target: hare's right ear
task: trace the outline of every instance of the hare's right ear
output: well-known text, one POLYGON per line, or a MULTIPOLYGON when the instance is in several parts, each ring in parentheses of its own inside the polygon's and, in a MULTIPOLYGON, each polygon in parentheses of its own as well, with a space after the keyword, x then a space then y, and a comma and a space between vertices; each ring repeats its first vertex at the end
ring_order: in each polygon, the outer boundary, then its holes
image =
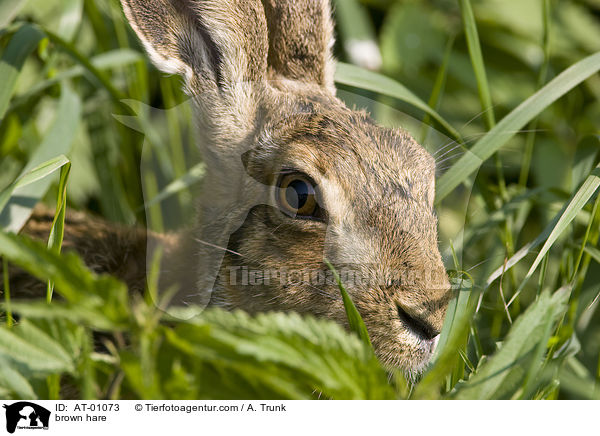
POLYGON ((266 22, 263 7, 260 0, 121 0, 126 17, 142 42, 155 65, 164 72, 180 74, 185 78, 188 93, 196 94, 209 90, 230 90, 233 83, 261 81, 265 79, 268 47, 266 22))
POLYGON ((270 69, 277 75, 293 80, 315 84, 335 93, 334 80, 333 76, 335 67, 332 55, 332 49, 334 42, 333 32, 334 27, 331 15, 330 0, 262 0, 266 17, 269 34, 269 47, 268 64, 270 69))

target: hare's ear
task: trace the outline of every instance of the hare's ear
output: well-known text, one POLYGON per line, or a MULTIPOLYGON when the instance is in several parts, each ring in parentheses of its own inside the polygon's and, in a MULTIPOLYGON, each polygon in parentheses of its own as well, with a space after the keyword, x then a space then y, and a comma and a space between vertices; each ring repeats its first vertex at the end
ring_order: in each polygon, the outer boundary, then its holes
POLYGON ((262 0, 268 25, 269 43, 268 66, 278 75, 294 80, 311 82, 333 91, 334 87, 333 75, 335 66, 332 58, 333 36, 333 24, 329 0, 262 0))
POLYGON ((208 90, 223 89, 230 89, 232 83, 261 81, 265 79, 268 44, 264 10, 259 0, 121 0, 126 17, 142 42, 156 66, 164 72, 182 75, 186 80, 188 92, 194 94, 208 90))

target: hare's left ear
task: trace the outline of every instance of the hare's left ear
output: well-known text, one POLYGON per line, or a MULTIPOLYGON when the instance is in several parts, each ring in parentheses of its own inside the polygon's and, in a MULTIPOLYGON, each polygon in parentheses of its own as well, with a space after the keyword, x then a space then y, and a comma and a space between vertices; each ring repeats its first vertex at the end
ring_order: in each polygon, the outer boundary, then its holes
POLYGON ((268 38, 264 9, 260 0, 121 0, 126 17, 148 52, 155 65, 164 72, 180 74, 185 78, 187 93, 197 96, 207 91, 219 91, 211 94, 217 107, 210 107, 214 102, 202 101, 208 111, 224 116, 227 111, 240 113, 247 105, 248 96, 247 87, 241 90, 238 84, 266 81, 268 38))

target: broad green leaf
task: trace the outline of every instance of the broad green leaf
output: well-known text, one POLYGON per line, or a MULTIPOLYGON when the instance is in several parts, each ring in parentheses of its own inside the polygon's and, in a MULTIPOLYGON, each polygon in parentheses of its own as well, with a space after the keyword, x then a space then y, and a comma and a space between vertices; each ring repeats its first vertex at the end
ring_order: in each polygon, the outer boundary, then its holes
MULTIPOLYGON (((0 386, 10 391, 19 399, 37 399, 38 397, 28 380, 12 366, 10 360, 0 357, 0 386)), ((5 394, 2 398, 6 398, 5 394)))
POLYGON ((130 314, 129 302, 126 287, 116 279, 106 276, 97 276, 87 269, 77 255, 73 253, 60 254, 51 251, 43 244, 23 236, 0 232, 0 255, 42 281, 53 280, 57 291, 66 299, 69 304, 76 306, 87 319, 93 319, 97 328, 101 329, 111 325, 113 329, 123 329, 129 321, 130 314))
POLYGON ((428 114, 440 124, 453 139, 461 141, 461 135, 445 120, 434 110, 418 97, 403 85, 390 78, 383 75, 366 70, 356 66, 344 63, 338 62, 336 69, 335 78, 336 82, 354 87, 379 93, 379 94, 389 96, 410 104, 428 114))
POLYGON ((545 109, 563 95, 600 70, 600 53, 595 53, 578 62, 565 70, 506 116, 454 164, 437 182, 436 203, 438 203, 443 199, 455 188, 463 182, 500 148, 504 145, 522 128, 545 109))
POLYGON ((326 398, 345 399, 394 398, 393 388, 388 385, 386 374, 369 348, 356 337, 347 333, 338 325, 330 321, 301 317, 297 314, 269 313, 252 317, 242 312, 226 312, 212 308, 188 323, 181 323, 173 330, 166 330, 166 336, 172 345, 191 358, 198 376, 205 395, 214 395, 218 398, 255 398, 312 398, 318 391, 326 398), (212 379, 217 368, 220 375, 219 379, 212 379))
MULTIPOLYGON (((54 344, 45 344, 38 341, 32 342, 30 337, 24 338, 18 335, 18 326, 11 329, 4 328, 0 328, 0 356, 15 361, 24 366, 31 371, 40 371, 48 373, 55 372, 65 372, 72 371, 73 367, 71 363, 62 359, 61 356, 57 356, 52 353, 55 349, 54 344)), ((49 339, 45 334, 40 339, 49 339)))
POLYGON ((45 331, 41 329, 26 319, 20 321, 11 331, 17 334, 21 338, 30 344, 40 349, 53 356, 57 359, 63 361, 65 367, 69 367, 73 370, 73 361, 62 345, 57 342, 45 331))
POLYGON ((575 395, 576 398, 581 399, 600 400, 600 392, 598 392, 598 381, 594 379, 584 366, 573 357, 567 359, 564 365, 565 368, 559 372, 559 377, 561 388, 565 391, 575 395))
POLYGON ((14 301, 10 303, 14 313, 32 320, 63 321, 67 321, 90 328, 101 331, 109 331, 122 328, 110 318, 101 313, 101 305, 96 305, 95 299, 92 299, 90 306, 79 303, 66 303, 54 300, 50 306, 46 301, 14 301))
POLYGON ((4 207, 9 200, 14 190, 20 187, 26 186, 48 176, 69 163, 69 160, 64 155, 60 155, 43 163, 24 174, 0 193, 0 213, 4 208, 4 207))
POLYGON ((517 392, 532 362, 537 356, 535 352, 540 343, 547 344, 551 330, 547 327, 552 325, 565 310, 570 293, 565 288, 552 294, 544 293, 516 320, 498 351, 471 376, 468 381, 459 384, 455 395, 456 399, 509 399, 517 392))
POLYGON ((14 35, 11 39, 0 60, 0 76, 3 80, 0 84, 0 121, 4 118, 11 98, 14 92, 18 77, 25 61, 29 55, 37 46, 40 41, 44 36, 36 27, 26 24, 21 27, 14 35))
MULTIPOLYGON (((64 83, 57 110, 57 114, 51 126, 45 134, 41 143, 30 158, 21 175, 25 174, 42 163, 61 155, 68 154, 80 122, 81 114, 81 101, 79 96, 64 83)), ((4 209, 0 214, 0 227, 7 231, 18 232, 26 222, 30 215, 33 208, 46 192, 51 182, 51 178, 44 178, 14 190, 13 196, 4 209)))
POLYGON ((461 328, 459 323, 466 319, 466 315, 469 311, 469 302, 471 298, 472 284, 466 277, 449 277, 454 288, 457 289, 457 296, 451 300, 448 306, 447 312, 434 359, 434 363, 443 351, 454 331, 461 328))

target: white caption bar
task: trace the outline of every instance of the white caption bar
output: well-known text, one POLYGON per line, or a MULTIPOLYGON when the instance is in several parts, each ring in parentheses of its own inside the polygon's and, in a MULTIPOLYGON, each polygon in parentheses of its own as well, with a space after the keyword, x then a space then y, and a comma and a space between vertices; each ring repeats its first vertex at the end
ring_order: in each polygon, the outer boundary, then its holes
POLYGON ((297 434, 312 435, 357 434, 366 435, 393 434, 436 434, 440 435, 465 434, 465 430, 473 430, 486 435, 543 434, 596 434, 598 402, 567 401, 549 402, 503 402, 365 401, 214 401, 210 400, 192 401, 0 401, 4 405, 0 434, 29 435, 65 435, 106 436, 108 431, 117 436, 132 431, 145 435, 194 434, 221 434, 266 435, 297 434))

